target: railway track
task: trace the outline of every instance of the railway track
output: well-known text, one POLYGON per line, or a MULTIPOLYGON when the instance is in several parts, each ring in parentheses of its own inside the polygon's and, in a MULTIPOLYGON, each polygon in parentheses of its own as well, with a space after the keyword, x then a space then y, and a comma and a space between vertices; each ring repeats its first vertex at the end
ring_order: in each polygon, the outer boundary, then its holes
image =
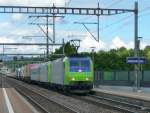
POLYGON ((74 99, 75 98, 81 99, 87 102, 92 103, 98 106, 103 106, 103 107, 119 111, 123 113, 150 113, 150 109, 147 107, 134 104, 126 103, 128 102, 123 102, 115 100, 109 98, 99 97, 101 96, 92 95, 88 94, 89 95, 85 96, 80 97, 82 96, 77 96, 73 95, 74 99))
MULTIPOLYGON (((107 109, 112 109, 112 111, 115 110, 122 113, 149 113, 150 109, 146 107, 134 104, 132 104, 125 102, 119 101, 104 97, 95 95, 80 96, 74 95, 68 95, 79 100, 81 100, 97 106, 106 108, 107 109)), ((41 109, 45 108, 46 105, 45 104, 41 106, 41 103, 42 103, 40 98, 44 98, 46 99, 42 101, 45 101, 47 103, 46 101, 49 100, 48 96, 45 95, 44 91, 39 91, 35 88, 36 89, 28 87, 28 84, 25 88, 24 84, 23 87, 22 85, 17 83, 19 86, 16 87, 20 87, 22 88, 18 88, 22 90, 20 92, 17 88, 17 92, 18 90, 21 94, 23 89, 27 91, 22 93, 24 93, 28 96, 30 95, 34 96, 33 97, 29 97, 29 99, 31 98, 31 101, 39 100, 37 101, 40 102, 40 104, 38 106, 40 105, 41 109), (41 97, 36 96, 37 94, 41 96, 43 97, 41 97), (29 91, 30 93, 30 94, 28 93, 29 91), (36 97, 37 99, 34 98, 36 97)), ((64 111, 66 113, 76 113, 80 111, 78 110, 77 112, 75 109, 69 108, 69 112, 67 109, 68 109, 68 106, 65 106, 65 111, 66 109, 67 111, 68 112, 64 111)), ((49 113, 48 110, 43 110, 43 112, 49 113)), ((10 80, 11 82, 15 82, 14 80, 10 80)), ((58 106, 63 106, 64 108, 64 105, 61 104, 61 105, 58 106)), ((57 103, 57 101, 53 102, 56 103, 57 103)), ((57 109, 56 107, 54 111, 57 109)), ((58 111, 61 112, 63 111, 58 111)), ((52 101, 51 99, 50 101, 52 101)))
POLYGON ((50 100, 46 97, 41 94, 36 92, 32 90, 32 91, 27 88, 22 89, 24 88, 21 89, 21 90, 17 88, 16 90, 20 93, 24 95, 26 97, 30 99, 28 100, 30 100, 35 104, 41 108, 43 112, 44 111, 46 113, 52 113, 57 111, 61 113, 61 112, 64 113, 62 112, 67 113, 78 113, 78 112, 66 106, 60 104, 51 100, 50 100), (22 90, 25 90, 23 93, 22 90))
POLYGON ((150 111, 150 109, 147 107, 134 104, 132 104, 125 102, 114 100, 115 99, 106 98, 94 95, 87 95, 90 97, 96 100, 101 101, 106 104, 109 104, 107 105, 113 108, 115 108, 121 111, 127 111, 129 113, 149 113, 150 111))
MULTIPOLYGON (((102 108, 104 107, 97 106, 92 103, 89 103, 84 101, 80 99, 76 99, 69 96, 66 96, 62 94, 56 92, 50 91, 46 89, 41 88, 35 85, 26 84, 26 83, 13 79, 9 78, 8 77, 9 81, 13 82, 17 82, 13 84, 17 84, 18 86, 13 86, 16 87, 20 86, 21 85, 22 85, 28 88, 27 89, 35 91, 34 93, 37 92, 35 93, 39 93, 45 97, 51 100, 55 100, 55 102, 60 103, 64 106, 64 105, 72 109, 74 112, 79 113, 122 113, 117 111, 118 110, 110 110, 110 108, 108 109, 102 108)), ((60 112, 63 113, 65 112, 60 112)))
POLYGON ((22 95, 28 99, 31 103, 35 105, 35 107, 43 113, 78 113, 78 111, 74 110, 75 109, 69 108, 69 107, 56 102, 57 101, 53 101, 48 98, 35 90, 29 88, 19 84, 18 87, 16 83, 13 82, 15 81, 8 80, 9 82, 9 86, 10 84, 12 88, 13 85, 17 91, 22 95))

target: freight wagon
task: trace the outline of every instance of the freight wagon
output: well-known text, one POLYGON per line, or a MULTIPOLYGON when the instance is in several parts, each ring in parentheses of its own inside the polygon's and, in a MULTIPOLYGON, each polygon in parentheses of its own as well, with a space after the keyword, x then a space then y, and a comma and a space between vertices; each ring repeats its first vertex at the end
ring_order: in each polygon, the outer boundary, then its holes
MULTIPOLYGON (((56 60, 53 61, 40 64, 34 64, 26 66, 26 71, 23 71, 27 73, 26 76, 28 76, 30 78, 29 80, 35 83, 43 84, 48 86, 51 87, 63 90, 74 91, 90 91, 93 87, 93 78, 94 74, 93 69, 93 64, 91 58, 87 57, 63 57, 65 58, 60 58, 56 60)), ((22 68, 19 69, 22 70, 22 68)), ((17 73, 19 73, 18 71, 17 73)))

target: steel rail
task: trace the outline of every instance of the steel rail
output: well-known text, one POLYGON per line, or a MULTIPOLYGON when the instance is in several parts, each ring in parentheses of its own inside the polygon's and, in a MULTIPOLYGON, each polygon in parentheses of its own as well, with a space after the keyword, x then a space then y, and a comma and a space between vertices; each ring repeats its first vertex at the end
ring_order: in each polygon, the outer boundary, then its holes
POLYGON ((94 95, 90 95, 89 93, 89 96, 96 98, 105 100, 117 103, 125 105, 132 107, 138 108, 139 109, 143 109, 143 108, 150 111, 150 109, 147 107, 135 104, 133 104, 126 102, 116 100, 108 98, 98 96, 94 95))
MULTIPOLYGON (((15 87, 16 91, 17 91, 23 96, 29 100, 32 102, 30 103, 33 103, 37 108, 38 106, 38 110, 39 108, 41 112, 42 110, 42 113, 51 113, 48 111, 38 103, 29 96, 24 93, 20 90, 16 88, 15 87)), ((0 73, 0 78, 2 79, 6 77, 2 76, 6 74, 0 73)), ((4 87, 8 86, 6 87, 11 87, 13 86, 9 86, 11 85, 7 83, 6 85, 6 82, 4 87)), ((2 82, 2 81, 1 80, 1 82, 2 82)))
POLYGON ((93 104, 99 106, 110 109, 122 112, 123 113, 135 113, 135 111, 124 108, 117 106, 112 105, 107 103, 103 103, 102 101, 97 101, 99 100, 95 101, 89 99, 83 98, 85 97, 73 96, 71 94, 71 97, 79 99, 93 104))
POLYGON ((45 113, 52 113, 47 110, 37 102, 29 96, 28 95, 24 93, 20 90, 17 88, 15 88, 18 92, 29 100, 41 110, 45 113))
MULTIPOLYGON (((135 104, 133 104, 129 103, 116 100, 108 98, 98 96, 94 95, 88 94, 88 96, 98 99, 99 99, 103 100, 101 99, 108 101, 119 104, 120 105, 124 105, 135 109, 135 108, 139 110, 146 111, 150 111, 150 109, 148 107, 142 106, 135 104)), ((134 112, 135 113, 135 111, 130 110, 122 108, 123 107, 114 106, 115 107, 118 109, 123 110, 127 110, 129 112, 134 112)), ((111 106, 113 107, 113 105, 111 106)), ((104 104, 104 103, 103 102, 103 104, 104 104)))
MULTIPOLYGON (((50 99, 42 94, 38 93, 35 89, 33 90, 34 89, 31 90, 30 88, 26 87, 23 85, 19 84, 19 86, 23 87, 29 91, 34 93, 35 94, 36 94, 48 100, 48 101, 53 102, 58 105, 64 108, 65 109, 67 109, 73 113, 79 113, 79 112, 65 105, 59 103, 55 101, 50 99)), ((12 81, 11 80, 11 82, 12 82, 12 81)), ((14 84, 14 81, 13 82, 14 84)), ((16 85, 16 82, 15 83, 16 85)), ((22 93, 22 90, 21 91, 22 93)), ((32 99, 32 98, 31 97, 31 99, 32 99)), ((48 111, 48 113, 49 113, 49 112, 48 111)))

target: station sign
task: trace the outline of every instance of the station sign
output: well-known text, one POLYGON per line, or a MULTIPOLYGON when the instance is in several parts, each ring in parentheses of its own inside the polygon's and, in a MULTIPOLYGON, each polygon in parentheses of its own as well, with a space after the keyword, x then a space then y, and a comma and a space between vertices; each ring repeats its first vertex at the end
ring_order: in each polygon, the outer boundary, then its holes
POLYGON ((146 58, 144 57, 127 57, 127 63, 130 64, 146 64, 147 62, 146 58))

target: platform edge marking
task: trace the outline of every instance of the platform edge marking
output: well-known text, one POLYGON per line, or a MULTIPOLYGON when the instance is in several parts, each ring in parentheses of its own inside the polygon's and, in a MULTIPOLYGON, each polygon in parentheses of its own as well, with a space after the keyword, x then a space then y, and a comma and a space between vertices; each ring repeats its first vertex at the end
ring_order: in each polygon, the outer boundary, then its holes
POLYGON ((14 111, 11 104, 8 96, 4 87, 3 90, 4 96, 6 103, 9 113, 14 113, 14 111))

